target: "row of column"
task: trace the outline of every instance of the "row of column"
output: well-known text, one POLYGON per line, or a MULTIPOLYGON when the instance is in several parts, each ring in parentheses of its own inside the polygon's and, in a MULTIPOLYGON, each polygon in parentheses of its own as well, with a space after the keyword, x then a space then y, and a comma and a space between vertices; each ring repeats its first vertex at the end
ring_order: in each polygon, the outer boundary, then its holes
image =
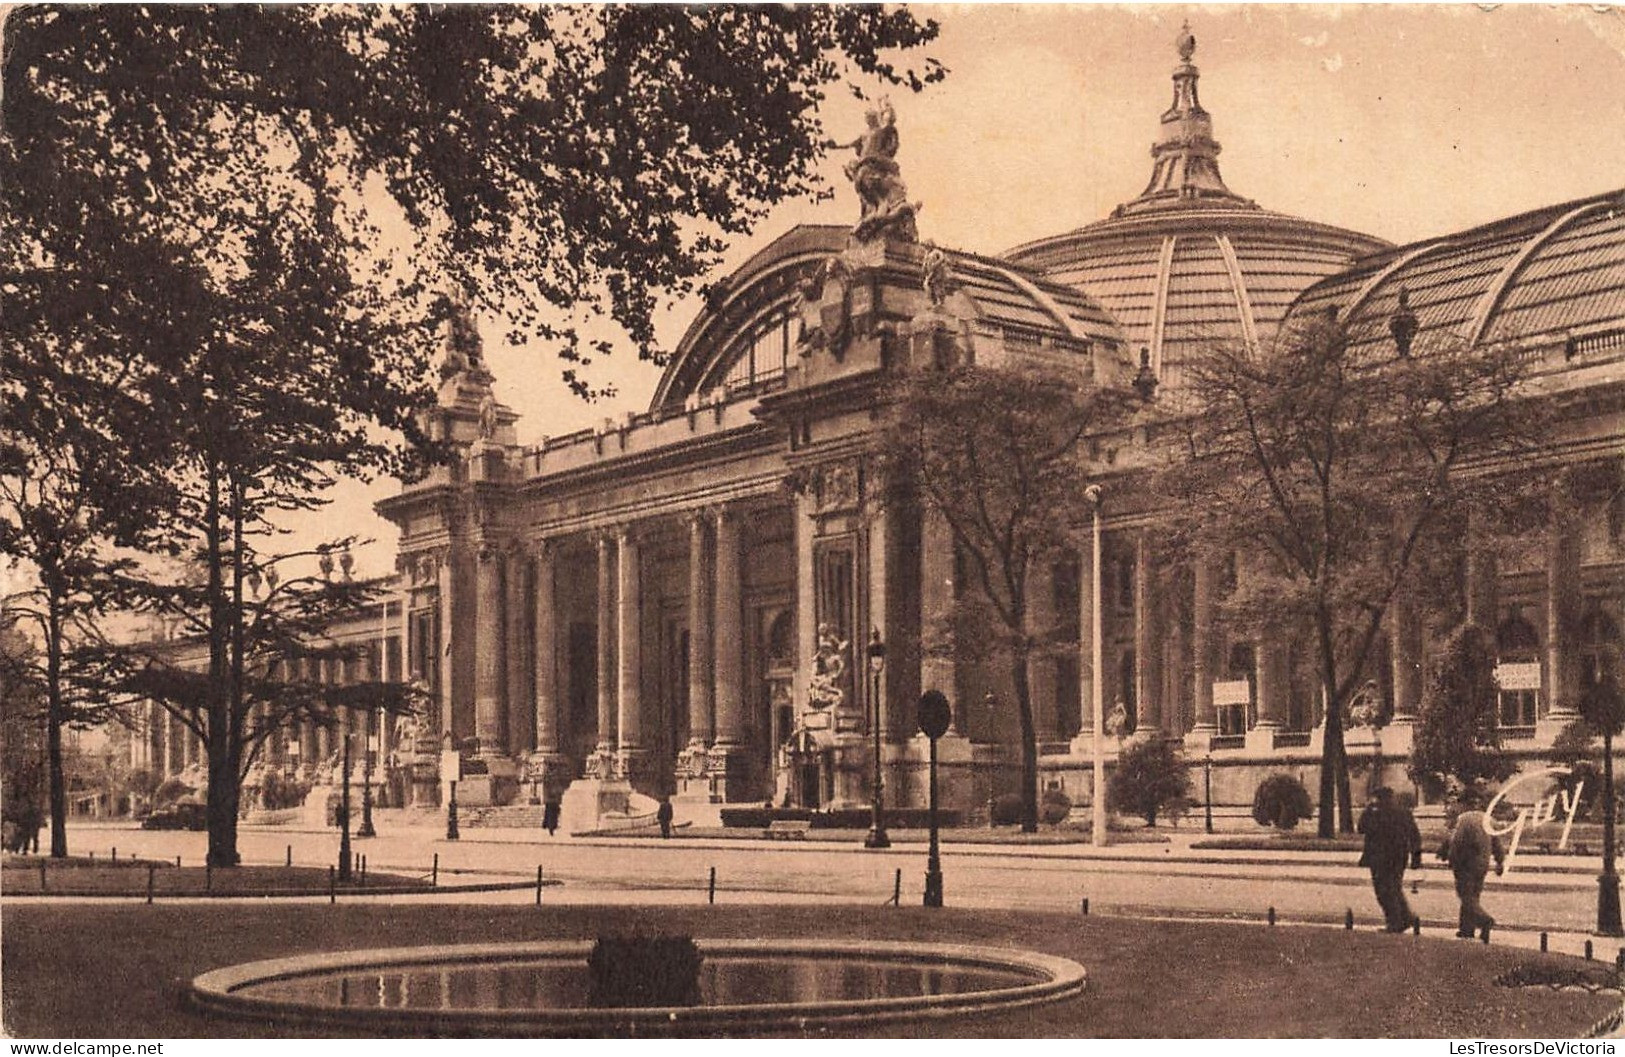
MULTIPOLYGON (((508 592, 503 592, 502 552, 490 548, 481 556, 476 585, 475 731, 482 752, 520 754, 531 746, 543 757, 558 757, 563 747, 556 590, 559 544, 545 540, 530 551, 536 579, 531 608, 533 706, 524 717, 524 673, 518 662, 525 621, 522 566, 513 561, 507 569, 508 592), (529 738, 524 719, 534 723, 534 739, 529 738)), ((727 750, 743 746, 745 739, 745 693, 743 663, 743 563, 741 523, 737 511, 721 508, 689 515, 688 627, 689 631, 688 750, 727 750)), ((599 536, 596 543, 597 699, 595 756, 635 764, 653 748, 647 737, 642 696, 644 624, 643 547, 635 525, 626 525, 599 536)))

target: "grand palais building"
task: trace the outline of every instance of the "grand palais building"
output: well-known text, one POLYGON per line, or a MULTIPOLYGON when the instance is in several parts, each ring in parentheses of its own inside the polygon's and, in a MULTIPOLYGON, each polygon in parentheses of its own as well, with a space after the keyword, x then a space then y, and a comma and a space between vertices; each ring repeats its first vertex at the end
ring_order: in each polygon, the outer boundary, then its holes
MULTIPOLYGON (((1386 340, 1404 295, 1424 345, 1430 335, 1519 344, 1565 411, 1545 454, 1566 513, 1472 561, 1461 586, 1471 620, 1497 633, 1500 731, 1505 748, 1533 761, 1575 715, 1579 681, 1598 652, 1619 648, 1625 620, 1625 192, 1610 191, 1405 246, 1268 209, 1228 188, 1185 35, 1144 191, 1099 221, 988 257, 921 245, 881 142, 862 224, 789 229, 730 276, 688 327, 645 411, 529 447, 517 443, 516 414, 496 400, 476 329, 465 317, 446 334, 433 427, 461 456, 377 507, 401 532, 396 589, 386 609, 340 636, 389 642, 371 664, 420 681, 436 702, 425 716, 387 732, 382 750, 406 804, 438 805, 453 777, 461 804, 563 802, 567 827, 586 828, 595 816, 649 810, 642 797, 671 796, 679 819, 714 820, 719 805, 859 806, 867 804, 877 721, 888 804, 924 803, 927 743, 915 730, 915 703, 928 687, 949 695, 954 725, 940 743, 944 805, 971 813, 1020 779, 1019 727, 1006 676, 920 648, 959 590, 953 542, 942 522, 904 504, 878 502, 879 383, 951 349, 976 363, 1075 361, 1085 379, 1124 387, 1151 371, 1159 400, 1180 391, 1188 364, 1215 340, 1262 345, 1298 315, 1331 313, 1371 341, 1386 340)), ((1214 801, 1244 805, 1263 775, 1286 770, 1314 783, 1323 729, 1312 642, 1291 628, 1264 642, 1233 634, 1218 614, 1216 573, 1162 547, 1156 511, 1114 490, 1107 467, 1101 569, 1092 569, 1091 548, 1041 571, 1035 617, 1079 644, 1075 653, 1035 659, 1030 676, 1040 742, 1040 784, 1088 800, 1095 733, 1089 709, 1096 680, 1109 707, 1121 702, 1138 730, 1181 739, 1188 759, 1211 759, 1214 801), (1090 663, 1097 629, 1105 661, 1090 663)), ((1427 652, 1441 629, 1426 599, 1403 593, 1392 611, 1371 683, 1387 725, 1348 730, 1351 762, 1381 760, 1390 783, 1402 785, 1427 652)), ((329 731, 304 731, 275 746, 267 765, 313 771, 331 759, 334 741, 329 731)), ((197 758, 162 726, 153 746, 168 773, 197 758)), ((1108 762, 1125 742, 1105 734, 1108 762)), ((1130 436, 1120 465, 1137 461, 1130 436)))

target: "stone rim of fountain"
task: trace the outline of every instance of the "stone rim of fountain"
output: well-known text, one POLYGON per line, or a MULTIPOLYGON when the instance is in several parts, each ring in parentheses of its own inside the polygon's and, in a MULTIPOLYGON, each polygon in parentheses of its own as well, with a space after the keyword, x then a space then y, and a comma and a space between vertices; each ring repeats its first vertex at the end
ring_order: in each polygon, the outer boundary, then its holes
POLYGON ((768 1033, 1002 1011, 1056 1001, 1081 993, 1087 985, 1087 969, 1069 959, 1028 950, 974 945, 844 939, 833 940, 697 938, 696 942, 706 957, 881 958, 938 967, 1000 970, 1031 977, 1031 981, 1007 987, 943 994, 823 1001, 682 1007, 523 1009, 454 1009, 349 1007, 243 993, 246 988, 277 981, 345 972, 476 965, 523 958, 584 961, 594 945, 590 939, 381 948, 300 955, 238 964, 202 973, 189 983, 188 998, 193 1007, 215 1015, 386 1033, 411 1032, 457 1036, 576 1035, 596 1031, 633 1034, 712 1031, 768 1033))

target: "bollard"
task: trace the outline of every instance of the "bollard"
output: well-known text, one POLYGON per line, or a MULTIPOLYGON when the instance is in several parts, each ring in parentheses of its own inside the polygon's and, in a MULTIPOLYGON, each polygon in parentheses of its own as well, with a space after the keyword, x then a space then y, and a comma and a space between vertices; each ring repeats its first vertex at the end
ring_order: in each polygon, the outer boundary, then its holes
POLYGON ((94 851, 92 850, 88 852, 88 857, 89 861, 94 861, 94 851))
POLYGON ((336 868, 330 864, 329 867, 329 889, 330 905, 336 903, 336 868))
POLYGON ((212 891, 212 864, 206 860, 206 878, 205 891, 212 891))
POLYGON ((716 867, 710 867, 708 889, 708 904, 714 904, 715 900, 716 878, 716 867))
POLYGON ((1267 910, 1267 924, 1272 927, 1276 925, 1277 921, 1277 915, 1275 906, 1270 906, 1267 910))
POLYGON ((367 857, 362 855, 360 861, 360 887, 365 888, 366 884, 367 870, 367 857))
POLYGON ((1081 903, 1081 913, 1086 916, 1090 914, 1090 901, 1088 897, 1083 897, 1081 903))
POLYGON ((1548 933, 1544 931, 1540 933, 1539 942, 1539 949, 1541 953, 1548 953, 1548 933))
POLYGON ((177 868, 181 867, 181 856, 177 854, 176 859, 176 866, 177 868))
POLYGON ((292 867, 292 849, 291 844, 288 844, 286 848, 286 854, 285 865, 288 869, 292 867))
POLYGON ((1354 930, 1354 916, 1351 908, 1346 908, 1346 911, 1344 924, 1345 930, 1354 930))
POLYGON ((146 903, 152 906, 154 894, 154 886, 155 864, 148 863, 148 869, 146 903))
POLYGON ((538 864, 536 874, 536 882, 535 903, 538 907, 542 905, 543 873, 542 864, 538 864))
POLYGON ((1421 934, 1422 924, 1419 915, 1412 918, 1412 926, 1413 936, 1419 937, 1421 934))
POLYGON ((43 858, 39 863, 40 883, 40 890, 43 894, 47 889, 47 880, 46 876, 47 866, 46 862, 43 858))
POLYGON ((1589 961, 1593 959, 1593 940, 1587 939, 1584 944, 1584 958, 1589 961))
POLYGON ((1483 944, 1488 945, 1491 941, 1490 936, 1491 930, 1489 924, 1485 924, 1481 927, 1480 934, 1480 939, 1483 944))
POLYGON ((111 858, 112 862, 117 863, 117 849, 115 845, 111 849, 111 858))
POLYGON ((894 892, 892 904, 900 907, 900 899, 902 870, 900 868, 896 870, 894 881, 894 892))
POLYGON ((438 885, 439 860, 438 851, 434 854, 431 875, 431 887, 438 885))

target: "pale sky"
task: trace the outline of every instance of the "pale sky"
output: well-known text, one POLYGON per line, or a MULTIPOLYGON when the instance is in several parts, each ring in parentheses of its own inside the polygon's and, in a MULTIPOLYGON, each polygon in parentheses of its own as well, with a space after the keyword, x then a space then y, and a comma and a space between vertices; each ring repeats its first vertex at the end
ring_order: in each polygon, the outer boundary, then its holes
MULTIPOLYGON (((1197 40, 1201 103, 1212 114, 1223 176, 1231 189, 1267 208, 1405 243, 1625 185, 1625 10, 1573 6, 1175 6, 913 6, 943 26, 932 52, 951 70, 948 80, 919 94, 892 92, 902 143, 898 158, 912 199, 922 202, 920 238, 988 254, 1097 220, 1144 188, 1158 116, 1170 103, 1175 36, 1186 18, 1197 40)), ((617 385, 619 397, 590 407, 568 394, 546 352, 503 346, 497 319, 481 327, 499 398, 520 412, 519 435, 525 444, 648 405, 660 371, 629 356, 595 366, 589 378, 617 385)), ((395 529, 370 513, 370 502, 395 490, 385 482, 338 488, 334 507, 318 517, 324 535, 336 525, 377 540, 359 556, 358 572, 373 575, 393 568, 395 529)), ((723 274, 796 223, 851 223, 859 211, 837 155, 822 167, 837 196, 831 202, 787 204, 731 250, 723 274)), ((844 141, 862 128, 862 105, 837 89, 824 118, 829 134, 844 141)), ((666 316, 659 331, 666 348, 675 344, 695 312, 687 303, 666 316)))

